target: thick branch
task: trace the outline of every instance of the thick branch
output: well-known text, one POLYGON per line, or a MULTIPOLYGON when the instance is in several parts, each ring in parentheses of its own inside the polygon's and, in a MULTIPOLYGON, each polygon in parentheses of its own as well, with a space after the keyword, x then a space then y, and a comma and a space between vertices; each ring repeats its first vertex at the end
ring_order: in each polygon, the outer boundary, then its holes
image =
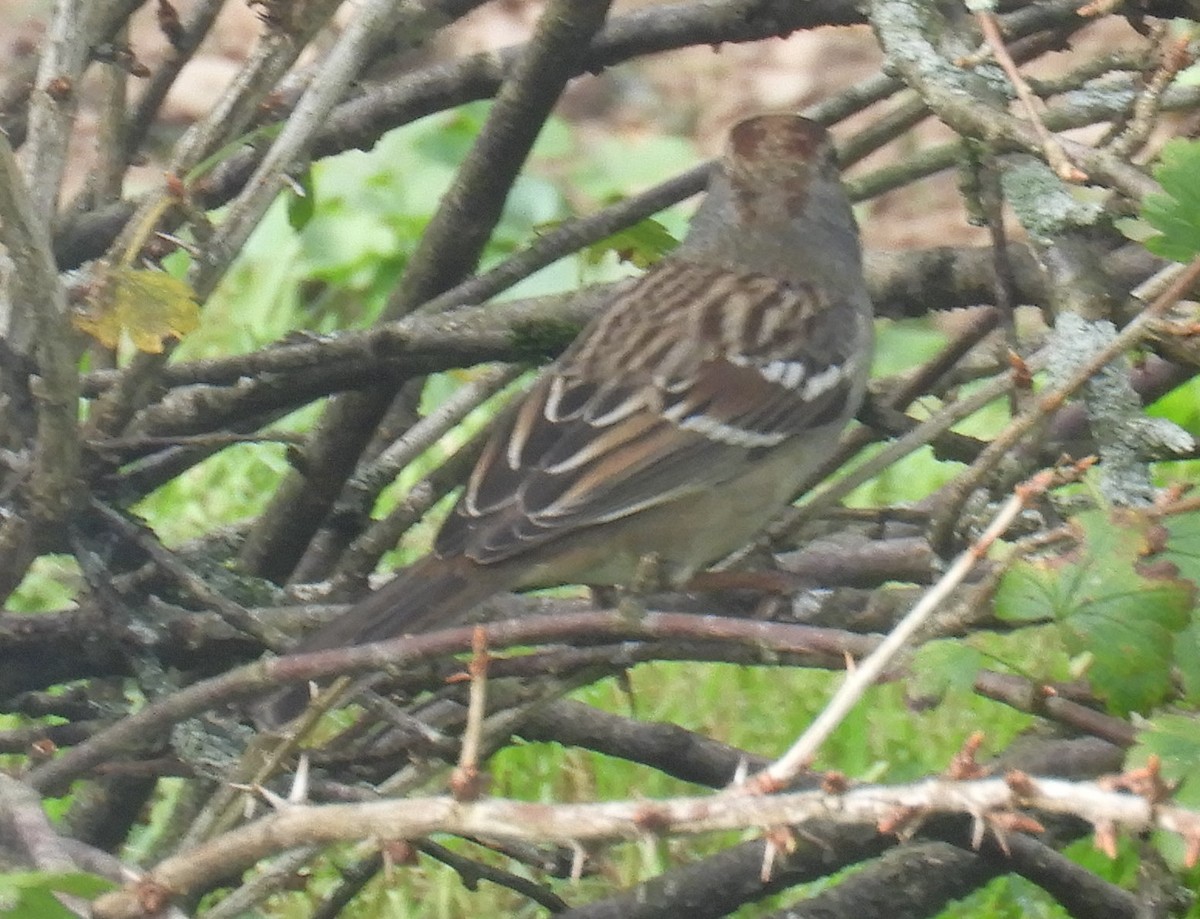
POLYGON ((1157 827, 1200 837, 1200 813, 1173 806, 1157 806, 1137 796, 1104 790, 1095 784, 1024 778, 1013 787, 1000 778, 968 782, 929 780, 908 786, 859 788, 837 795, 818 791, 777 795, 729 794, 651 802, 563 805, 532 804, 497 799, 469 802, 444 797, 305 807, 288 807, 163 862, 137 886, 100 897, 93 906, 97 919, 139 919, 143 914, 137 893, 149 885, 178 896, 214 879, 241 872, 273 852, 303 844, 356 840, 370 835, 382 840, 420 837, 440 832, 497 838, 575 843, 588 840, 637 839, 649 834, 689 833, 801 824, 814 819, 871 824, 894 820, 897 813, 996 815, 1029 808, 1076 816, 1091 823, 1115 825, 1134 833, 1157 827))

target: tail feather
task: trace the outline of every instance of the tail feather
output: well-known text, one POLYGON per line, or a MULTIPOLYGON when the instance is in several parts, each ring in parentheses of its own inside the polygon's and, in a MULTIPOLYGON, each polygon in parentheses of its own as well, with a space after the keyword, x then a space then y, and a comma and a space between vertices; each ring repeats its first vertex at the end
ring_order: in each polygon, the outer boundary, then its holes
MULTIPOLYGON (((495 572, 473 567, 468 571, 451 561, 428 556, 398 573, 394 579, 353 606, 344 614, 298 643, 289 653, 306 653, 365 644, 451 625, 460 620, 475 606, 506 586, 506 581, 495 572)), ((288 686, 254 705, 251 715, 260 727, 273 728, 290 721, 302 712, 309 699, 307 685, 288 686)))

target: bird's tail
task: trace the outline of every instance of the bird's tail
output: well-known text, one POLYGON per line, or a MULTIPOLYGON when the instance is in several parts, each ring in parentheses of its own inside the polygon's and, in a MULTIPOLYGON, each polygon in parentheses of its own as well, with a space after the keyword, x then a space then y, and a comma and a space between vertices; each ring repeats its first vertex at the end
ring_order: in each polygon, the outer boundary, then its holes
MULTIPOLYGON (((377 642, 406 634, 414 634, 452 625, 463 618, 476 605, 507 586, 505 579, 494 572, 471 565, 469 571, 455 561, 428 556, 399 572, 394 579, 353 606, 346 612, 296 645, 288 654, 300 654, 377 642)), ((253 719, 262 727, 277 727, 299 715, 309 700, 307 684, 288 687, 255 704, 252 710, 253 719)))

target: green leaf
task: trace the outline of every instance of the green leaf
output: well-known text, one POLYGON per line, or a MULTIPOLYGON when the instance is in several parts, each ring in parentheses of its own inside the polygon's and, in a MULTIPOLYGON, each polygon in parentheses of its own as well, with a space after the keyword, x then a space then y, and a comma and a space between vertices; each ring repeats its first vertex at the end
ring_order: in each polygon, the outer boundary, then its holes
POLYGON ((462 106, 444 114, 436 121, 436 129, 420 135, 414 143, 414 149, 429 159, 442 162, 457 169, 470 153, 484 124, 490 104, 481 102, 462 106))
POLYGON ((1144 244, 1150 239, 1157 237, 1158 233, 1150 224, 1139 218, 1127 217, 1114 220, 1113 224, 1127 239, 1144 244))
POLYGON ((939 640, 929 642, 918 649, 914 655, 910 669, 913 675, 910 685, 915 694, 925 697, 940 697, 953 692, 970 692, 973 688, 976 677, 983 664, 983 656, 981 652, 960 640, 939 640))
POLYGON ((324 208, 309 221, 301 238, 301 251, 311 275, 327 282, 360 289, 367 284, 381 260, 395 253, 397 247, 396 234, 387 224, 374 214, 358 209, 324 208))
POLYGON ((678 241, 663 224, 650 217, 595 243, 584 250, 583 255, 586 265, 596 265, 610 252, 615 252, 620 261, 629 263, 640 269, 645 269, 659 260, 678 245, 678 241))
POLYGON ((1178 634, 1176 646, 1176 663, 1182 680, 1184 701, 1194 705, 1200 705, 1200 622, 1194 622, 1178 634))
POLYGON ((1182 262, 1188 262, 1200 252, 1200 142, 1174 138, 1163 147, 1154 174, 1163 189, 1163 193, 1147 195, 1143 202, 1141 216, 1161 234, 1146 240, 1146 247, 1153 253, 1182 262))
POLYGON ((77 914, 67 909, 54 895, 54 891, 89 898, 114 888, 116 884, 104 878, 83 872, 64 872, 60 873, 33 871, 0 873, 0 914, 7 919, 71 919, 77 914))
POLYGON ((1056 560, 1035 560, 1021 559, 1014 563, 1004 577, 995 597, 994 606, 997 617, 1004 621, 1032 623, 1059 619, 1070 605, 1066 590, 1058 573, 1056 560))
POLYGON ((315 214, 317 205, 314 180, 311 166, 303 172, 297 179, 298 188, 293 189, 287 199, 287 215, 289 224, 294 231, 299 232, 303 230, 315 214))
POLYGON ((76 915, 56 899, 50 891, 33 889, 24 891, 11 908, 4 911, 3 916, 7 919, 61 919, 73 919, 76 915))
POLYGON ((1189 624, 1196 584, 1180 575, 1177 567, 1166 558, 1150 558, 1163 543, 1164 533, 1146 514, 1123 510, 1086 512, 1073 520, 1078 545, 1068 553, 1056 557, 1019 561, 1006 576, 996 597, 996 613, 1002 619, 1020 622, 1054 619, 1060 628, 1069 653, 1090 658, 1089 676, 1094 690, 1116 714, 1143 711, 1163 700, 1171 689, 1171 667, 1175 663, 1176 635, 1189 624))
POLYGON ((22 891, 33 890, 51 890, 86 897, 91 897, 112 889, 116 886, 111 880, 85 872, 59 872, 27 871, 25 872, 0 873, 0 886, 22 891))
MULTIPOLYGON (((1168 516, 1163 521, 1168 534, 1162 558, 1177 566, 1181 575, 1195 584, 1200 584, 1200 512, 1168 516)), ((1200 619, 1193 608, 1193 621, 1177 636, 1175 663, 1181 677, 1185 700, 1193 704, 1200 704, 1200 619)))
POLYGON ((1164 550, 1161 557, 1177 566, 1181 575, 1200 584, 1200 513, 1185 513, 1165 517, 1162 522, 1165 527, 1166 535, 1164 550))
POLYGON ((1176 800, 1186 805, 1200 804, 1200 775, 1196 769, 1200 759, 1200 719, 1195 715, 1161 713, 1143 724, 1143 729, 1139 731, 1137 744, 1131 753, 1131 764, 1144 764, 1150 755, 1155 755, 1160 759, 1163 777, 1168 781, 1181 783, 1176 800))

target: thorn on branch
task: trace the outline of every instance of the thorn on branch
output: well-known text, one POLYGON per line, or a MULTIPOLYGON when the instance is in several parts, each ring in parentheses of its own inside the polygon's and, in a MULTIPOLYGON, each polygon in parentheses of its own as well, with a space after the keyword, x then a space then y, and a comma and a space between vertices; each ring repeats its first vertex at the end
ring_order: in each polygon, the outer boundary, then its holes
POLYGON ((947 777, 956 780, 969 780, 985 777, 989 771, 979 764, 976 757, 986 735, 981 731, 975 731, 965 742, 952 758, 949 766, 945 773, 947 777))
POLYGON ((1021 799, 1033 797, 1037 792, 1037 785, 1027 773, 1016 769, 1011 769, 1004 775, 1004 780, 1012 792, 1021 799))
POLYGON ((35 765, 50 760, 58 750, 58 746, 50 738, 41 738, 30 744, 28 754, 30 765, 35 765))
POLYGON ((1105 820, 1098 822, 1095 826, 1094 842, 1097 849, 1112 859, 1117 858, 1117 831, 1114 822, 1105 820))
POLYGON ((1140 796, 1152 806, 1158 805, 1169 799, 1175 790, 1176 786, 1166 781, 1161 775, 1161 760, 1155 753, 1148 757, 1146 765, 1115 776, 1106 777, 1097 781, 1103 788, 1116 791, 1123 790, 1140 796))
POLYGON ((382 843, 380 851, 383 858, 385 875, 390 876, 396 865, 413 866, 417 864, 419 857, 419 851, 410 841, 403 839, 392 839, 382 843))
POLYGON ((164 885, 144 878, 135 884, 135 896, 140 906, 147 916, 154 916, 160 914, 169 906, 173 895, 172 891, 164 885))
POLYGON ((633 815, 633 821, 638 828, 651 835, 663 835, 671 829, 672 822, 668 813, 662 809, 649 804, 638 809, 633 815))
POLYGON ((1021 390, 1032 390, 1033 376, 1032 370, 1022 356, 1016 352, 1009 350, 1007 357, 1011 371, 1014 388, 1021 390))
POLYGON ((288 803, 299 804, 308 800, 310 768, 310 757, 306 752, 302 752, 299 757, 297 766, 288 797, 288 803))
POLYGON ((65 102, 70 99, 74 91, 74 86, 72 80, 67 77, 57 77, 52 79, 47 83, 45 88, 48 95, 55 101, 61 103, 65 102))
POLYGON ((796 834, 789 827, 774 827, 767 830, 765 834, 765 844, 760 872, 760 881, 765 884, 771 880, 773 867, 780 853, 791 854, 796 850, 798 844, 796 834))
POLYGON ((181 203, 187 200, 189 196, 187 185, 182 177, 175 173, 166 171, 163 175, 165 189, 170 196, 178 202, 181 203))
POLYGON ((769 795, 781 791, 785 786, 785 782, 775 777, 766 769, 750 777, 739 789, 745 793, 755 795, 769 795))
POLYGON ((456 767, 450 779, 449 784, 452 795, 457 801, 474 801, 482 797, 489 787, 490 781, 488 775, 480 771, 475 765, 456 767))
POLYGON ((588 855, 584 846, 575 840, 570 843, 573 852, 570 876, 571 881, 577 882, 582 878, 588 855))
POLYGON ((923 823, 926 815, 924 809, 913 806, 896 808, 877 822, 877 828, 880 833, 886 835, 894 835, 902 841, 906 841, 914 835, 923 823))
POLYGON ((142 79, 149 77, 151 73, 149 67, 139 61, 129 45, 108 42, 95 46, 92 50, 92 56, 96 61, 112 64, 134 77, 142 79))
POLYGON ((1184 835, 1186 846, 1185 850, 1184 863, 1188 869, 1194 869, 1200 862, 1200 831, 1194 831, 1184 835))
POLYGON ((840 795, 845 793, 850 787, 848 779, 843 773, 836 771, 828 771, 822 776, 821 789, 824 793, 831 795, 840 795))
POLYGON ((457 801, 476 801, 487 788, 487 776, 480 771, 478 763, 486 705, 486 692, 487 672, 490 659, 487 649, 487 630, 477 625, 472 634, 472 656, 468 666, 470 685, 467 716, 459 762, 450 779, 450 789, 457 801))
POLYGON ((1009 857, 1011 853, 1008 843, 1008 836, 1013 833, 1021 833, 1033 835, 1045 833, 1045 827, 1039 821, 1028 815, 1015 811, 1000 811, 988 813, 984 819, 1004 854, 1009 857))

